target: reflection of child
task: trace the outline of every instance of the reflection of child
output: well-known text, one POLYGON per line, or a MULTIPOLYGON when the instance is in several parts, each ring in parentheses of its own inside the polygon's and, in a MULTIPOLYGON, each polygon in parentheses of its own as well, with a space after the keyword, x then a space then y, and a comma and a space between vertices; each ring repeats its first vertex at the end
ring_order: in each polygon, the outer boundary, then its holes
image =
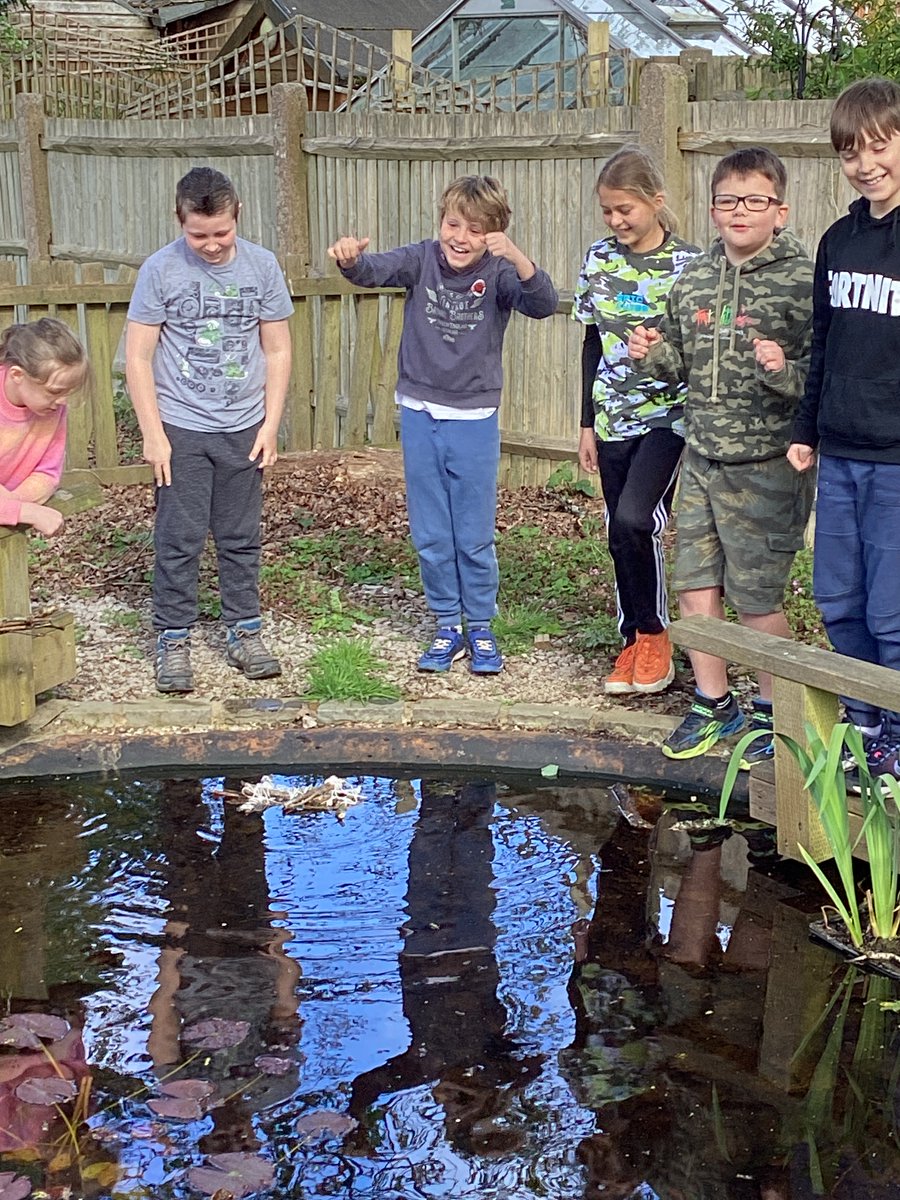
POLYGON ((83 385, 88 369, 85 350, 65 324, 53 318, 44 318, 32 323, 11 325, 0 337, 0 526, 27 524, 45 536, 56 534, 63 525, 63 516, 45 503, 57 488, 63 469, 67 418, 66 399, 83 385))
POLYGON ((443 672, 468 653, 470 669, 477 674, 496 674, 504 665, 489 623, 497 611, 498 571, 495 547, 496 490, 500 448, 498 414, 502 381, 501 345, 512 310, 540 319, 555 313, 558 297, 549 278, 505 234, 512 214, 504 188, 490 176, 465 176, 451 183, 441 196, 439 237, 379 254, 365 253, 369 238, 342 237, 327 251, 350 281, 364 287, 404 287, 407 291, 399 358, 398 402, 401 406, 401 431, 410 531, 418 556, 425 595, 437 627, 432 643, 417 663, 421 671, 443 672))
MULTIPOLYGON (((673 287, 660 329, 637 328, 628 343, 632 358, 646 359, 648 371, 686 382, 685 451, 679 485, 674 580, 682 614, 725 618, 723 598, 727 598, 746 627, 785 638, 792 636, 783 611, 784 591, 812 504, 812 481, 797 476, 786 459, 790 430, 806 375, 811 337, 812 266, 798 240, 785 228, 787 171, 779 158, 765 147, 748 147, 724 156, 713 170, 710 213, 719 235, 707 253, 692 262, 673 287)), ((745 718, 729 686, 725 661, 707 652, 690 652, 696 683, 695 701, 680 725, 663 743, 663 754, 676 759, 694 758, 743 727, 745 718)), ((745 753, 742 766, 773 755, 771 676, 761 672, 750 728, 763 734, 745 753)))
POLYGON ((675 678, 667 627, 669 618, 662 535, 668 520, 683 443, 681 417, 684 388, 636 370, 628 355, 628 336, 637 325, 662 316, 669 290, 685 265, 701 251, 673 235, 674 216, 666 206, 662 177, 652 160, 638 147, 624 147, 605 164, 596 183, 602 216, 612 234, 589 247, 576 285, 572 316, 584 324, 582 410, 579 458, 583 470, 599 472, 606 509, 608 542, 615 571, 619 629, 625 644, 603 686, 607 694, 662 692, 675 678))
POLYGON ((190 692, 194 686, 190 658, 190 631, 198 617, 198 567, 208 532, 212 532, 217 554, 222 617, 228 629, 226 652, 227 662, 254 680, 280 675, 280 664, 260 639, 259 571, 262 500, 261 470, 277 459, 276 440, 286 394, 291 358, 288 322, 293 305, 276 259, 269 251, 236 236, 240 202, 229 178, 210 168, 194 168, 178 182, 175 207, 183 235, 147 259, 140 270, 127 316, 126 373, 130 395, 142 431, 144 459, 152 465, 156 484, 155 557, 153 589, 153 626, 157 630, 156 687, 161 692, 190 692))

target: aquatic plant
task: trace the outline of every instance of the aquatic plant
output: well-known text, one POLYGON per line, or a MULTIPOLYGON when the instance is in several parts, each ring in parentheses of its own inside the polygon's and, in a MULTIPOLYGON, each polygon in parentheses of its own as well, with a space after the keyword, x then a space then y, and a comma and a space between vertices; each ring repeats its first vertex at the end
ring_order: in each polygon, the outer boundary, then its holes
MULTIPOLYGON (((890 776, 873 777, 867 765, 861 734, 854 726, 845 723, 834 725, 826 743, 811 724, 805 726, 807 746, 782 733, 776 735, 796 760, 804 776, 804 786, 814 801, 840 880, 836 886, 802 845, 797 848, 830 898, 854 947, 861 950, 867 935, 877 939, 896 939, 900 921, 898 878, 900 866, 900 784, 890 776), (852 837, 847 800, 847 774, 845 767, 848 750, 853 759, 859 782, 863 822, 858 836, 852 837), (865 907, 861 907, 854 871, 853 853, 862 841, 869 861, 870 887, 865 891, 865 907)), ((743 753, 749 744, 766 733, 750 733, 741 738, 733 752, 723 785, 719 810, 720 819, 724 819, 743 753)))

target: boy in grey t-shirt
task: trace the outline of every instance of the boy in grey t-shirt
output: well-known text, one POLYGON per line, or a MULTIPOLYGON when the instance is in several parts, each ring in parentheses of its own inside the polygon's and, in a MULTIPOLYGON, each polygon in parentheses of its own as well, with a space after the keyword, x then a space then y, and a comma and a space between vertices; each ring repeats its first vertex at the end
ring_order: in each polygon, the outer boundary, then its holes
POLYGON ((288 322, 294 306, 275 257, 267 250, 236 236, 240 204, 231 180, 212 168, 193 168, 176 186, 176 211, 183 235, 148 258, 140 269, 129 308, 126 341, 126 379, 143 438, 143 458, 153 466, 156 494, 153 624, 157 631, 156 686, 161 692, 191 692, 194 686, 190 658, 190 633, 198 617, 198 564, 209 531, 216 544, 222 617, 228 628, 226 661, 252 679, 280 675, 280 664, 262 642, 258 587, 263 467, 274 464, 291 362, 288 322))

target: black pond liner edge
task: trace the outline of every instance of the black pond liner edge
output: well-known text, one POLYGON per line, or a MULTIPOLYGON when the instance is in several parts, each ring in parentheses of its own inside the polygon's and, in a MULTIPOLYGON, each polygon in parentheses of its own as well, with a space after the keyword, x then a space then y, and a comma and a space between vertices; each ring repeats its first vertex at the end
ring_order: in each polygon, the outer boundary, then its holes
MULTIPOLYGON (((684 796, 719 797, 728 761, 723 758, 706 756, 684 761, 667 759, 656 746, 591 735, 520 731, 329 726, 308 730, 281 727, 196 731, 89 731, 25 741, 0 753, 0 783, 66 777, 107 777, 138 772, 177 773, 184 768, 210 776, 238 772, 296 774, 347 772, 351 766, 357 774, 425 773, 449 776, 494 773, 537 776, 544 785, 625 781, 684 796), (551 778, 540 775, 551 764, 559 769, 551 778)), ((748 775, 740 773, 733 800, 743 807, 748 802, 748 775)))
MULTIPOLYGON (((809 930, 811 939, 822 943, 842 956, 850 960, 861 969, 883 975, 900 982, 900 960, 896 966, 873 957, 864 949, 860 950, 839 937, 835 936, 823 922, 815 921, 810 923, 809 930)), ((900 952, 900 940, 897 940, 898 952, 900 952)))

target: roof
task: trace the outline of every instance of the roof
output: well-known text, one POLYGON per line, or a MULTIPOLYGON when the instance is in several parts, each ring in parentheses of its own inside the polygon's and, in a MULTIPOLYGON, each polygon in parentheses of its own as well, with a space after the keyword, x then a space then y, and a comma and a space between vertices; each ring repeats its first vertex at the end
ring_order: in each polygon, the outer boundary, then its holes
POLYGON ((360 36, 363 40, 372 41, 374 33, 386 34, 388 43, 392 29, 410 29, 416 34, 431 24, 446 12, 450 0, 392 0, 388 3, 371 0, 271 0, 271 6, 283 12, 286 19, 298 15, 360 36))

